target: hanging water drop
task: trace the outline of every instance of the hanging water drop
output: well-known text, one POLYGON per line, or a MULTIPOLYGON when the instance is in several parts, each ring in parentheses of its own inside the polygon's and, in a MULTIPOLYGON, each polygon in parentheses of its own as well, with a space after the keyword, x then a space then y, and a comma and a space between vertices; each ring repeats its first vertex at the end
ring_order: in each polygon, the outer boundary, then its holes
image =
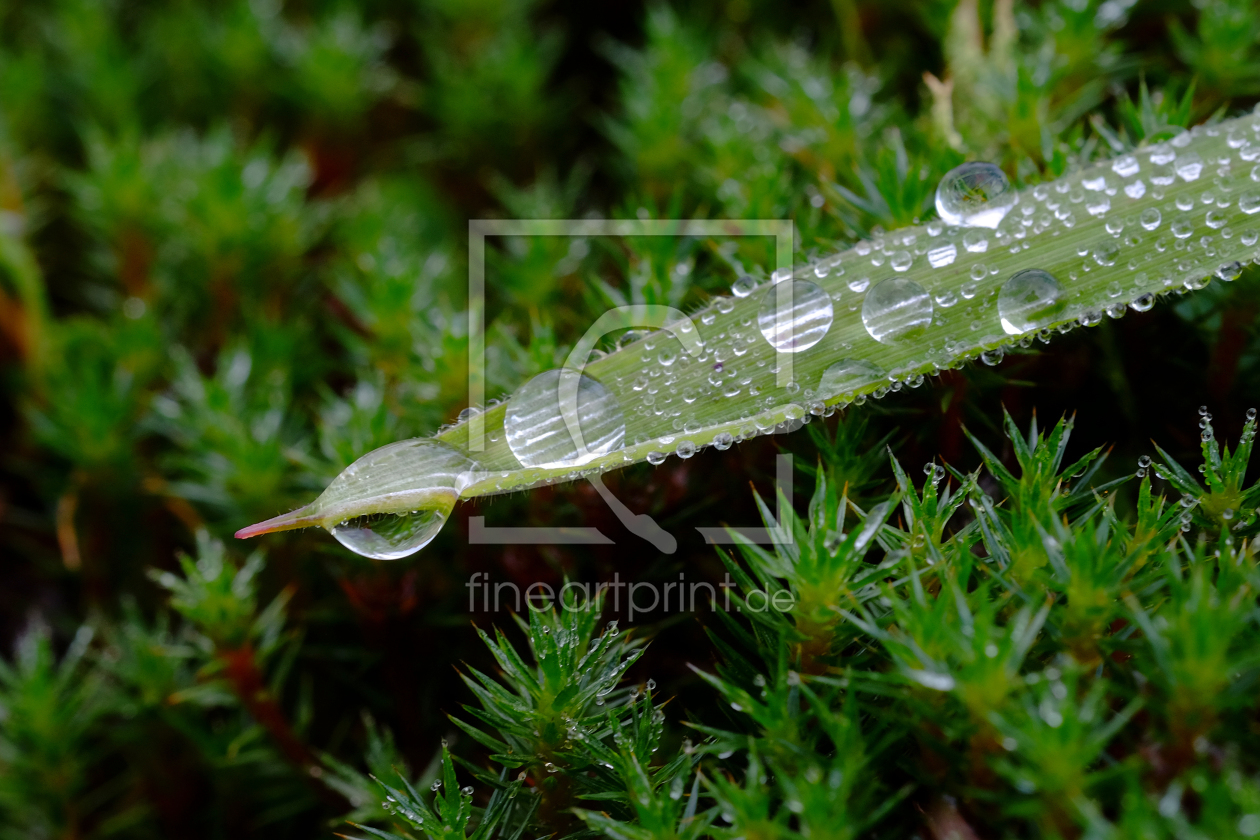
POLYGON ((1011 335, 1019 335, 1046 327, 1055 321, 1063 309, 1063 289, 1053 275, 1041 269, 1028 269, 1015 273, 1002 287, 998 296, 998 310, 1004 332, 1011 335))
POLYGON ((509 449, 522 465, 528 467, 581 465, 621 447, 625 436, 625 418, 617 398, 598 380, 572 369, 561 369, 543 372, 518 389, 509 402, 503 423, 509 449), (574 431, 580 432, 581 441, 575 440, 574 431))
POLYGON ((917 283, 905 277, 893 277, 880 282, 868 293, 862 308, 862 320, 869 334, 879 342, 889 344, 914 338, 922 334, 931 323, 933 314, 932 297, 917 283))
POLYGON ((958 226, 996 228, 1016 202, 1017 196, 1005 174, 994 164, 983 162, 968 162, 950 170, 942 179, 937 188, 935 202, 938 214, 945 223, 958 226))

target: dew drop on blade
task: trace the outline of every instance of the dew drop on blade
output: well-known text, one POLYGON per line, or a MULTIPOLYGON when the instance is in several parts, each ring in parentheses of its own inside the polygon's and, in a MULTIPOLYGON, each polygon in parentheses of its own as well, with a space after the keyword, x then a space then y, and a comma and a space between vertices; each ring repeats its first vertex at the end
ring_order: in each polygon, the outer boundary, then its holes
POLYGON ((1004 332, 1011 335, 1021 335, 1050 325, 1063 310, 1063 289, 1051 274, 1041 269, 1028 269, 1014 274, 1001 288, 998 298, 998 310, 1004 332))
POLYGON ((885 380, 886 373, 883 369, 866 360, 847 358, 830 365, 823 373, 817 391, 817 396, 826 399, 842 396, 849 399, 856 390, 885 380))
POLYGON ((813 346, 824 338, 832 323, 834 315, 832 300, 822 288, 808 281, 795 281, 770 287, 763 296, 758 318, 758 325, 765 339, 778 350, 784 352, 800 352, 813 346))
POLYGON ((518 389, 509 401, 504 420, 505 435, 509 449, 523 466, 531 467, 580 465, 622 447, 626 425, 623 411, 616 397, 599 380, 574 370, 564 369, 547 371, 535 377, 518 389), (581 434, 581 447, 571 432, 571 422, 581 434))
POLYGON ((333 526, 330 532, 342 545, 359 555, 380 560, 395 560, 411 555, 431 542, 447 519, 447 513, 436 509, 400 514, 374 514, 356 517, 333 526))
POLYGON ((935 200, 937 212, 946 224, 967 227, 996 228, 1015 204, 1017 196, 1008 179, 999 167, 986 162, 968 162, 950 170, 942 179, 937 189, 935 200))
POLYGON ((893 277, 882 281, 873 287, 867 295, 862 308, 862 321, 869 334, 879 342, 887 344, 910 339, 922 334, 931 323, 933 314, 932 297, 917 283, 905 277, 893 277))

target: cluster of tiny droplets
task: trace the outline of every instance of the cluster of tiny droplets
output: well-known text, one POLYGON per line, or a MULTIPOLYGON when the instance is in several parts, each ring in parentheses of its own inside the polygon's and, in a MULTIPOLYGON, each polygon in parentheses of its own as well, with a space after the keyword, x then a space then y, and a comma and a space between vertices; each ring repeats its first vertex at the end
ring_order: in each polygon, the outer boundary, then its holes
MULTIPOLYGON (((765 283, 745 274, 692 319, 674 325, 695 338, 700 352, 688 354, 668 331, 628 333, 616 352, 637 355, 632 372, 599 380, 582 375, 596 408, 598 431, 597 459, 536 473, 501 466, 494 491, 507 491, 599 473, 642 458, 659 465, 672 453, 685 460, 706 446, 725 450, 740 440, 793 429, 844 406, 879 398, 973 359, 995 366, 1009 349, 1133 311, 1148 311, 1160 296, 1201 289, 1213 279, 1232 281, 1257 254, 1260 214, 1260 123, 1253 116, 1191 131, 1017 195, 997 166, 967 163, 946 175, 936 193, 939 218, 919 227, 875 235, 848 250, 773 272, 765 283), (1089 231, 1066 269, 1059 260, 1056 276, 1032 264, 1012 274, 998 265, 1072 230, 1072 240, 1089 231), (810 376, 780 387, 778 356, 767 348, 790 354, 810 376), (890 369, 873 361, 906 356, 914 358, 890 369), (838 319, 845 324, 860 322, 865 333, 833 329, 838 319), (1111 278, 1100 294, 1092 276, 1111 278), (819 374, 819 353, 831 364, 819 374)), ((565 429, 557 402, 534 395, 526 407, 525 386, 507 404, 519 420, 505 435, 508 448, 522 466, 554 467, 555 437, 532 432, 565 429)), ((482 411, 471 407, 460 414, 460 424, 482 411)), ((1211 441, 1210 418, 1204 417, 1203 440, 1211 441)), ((492 445, 504 439, 503 429, 488 433, 492 445)), ((1151 463, 1140 460, 1137 474, 1145 475, 1151 463)))

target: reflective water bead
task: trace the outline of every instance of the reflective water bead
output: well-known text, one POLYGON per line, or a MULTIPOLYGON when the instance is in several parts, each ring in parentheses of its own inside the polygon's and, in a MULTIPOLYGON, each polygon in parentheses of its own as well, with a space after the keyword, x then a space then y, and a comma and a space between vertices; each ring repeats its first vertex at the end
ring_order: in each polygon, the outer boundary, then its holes
POLYGON ((965 233, 963 237, 963 242, 964 246, 968 252, 981 253, 987 251, 988 245, 988 238, 982 231, 976 230, 972 230, 965 233))
POLYGON ((1254 192, 1247 192, 1239 197, 1238 206, 1239 210, 1249 215, 1260 212, 1260 193, 1254 192))
POLYGON ((646 460, 653 465, 658 465, 663 464, 667 457, 666 453, 658 451, 649 451, 646 456, 646 460))
POLYGON ((1015 204, 1017 197, 1012 185, 999 167, 986 162, 967 162, 949 171, 942 179, 937 188, 935 202, 938 215, 947 224, 968 227, 995 228, 1015 204))
POLYGON ((713 447, 721 452, 727 450, 734 444, 734 438, 729 432, 721 432, 714 436, 712 443, 713 447))
POLYGON ((913 338, 923 333, 931 323, 933 314, 933 305, 931 297, 919 284, 905 277, 895 277, 880 281, 868 294, 862 307, 862 320, 869 334, 882 343, 892 343, 913 338))
POLYGON ((1203 167, 1203 162, 1200 156, 1195 152, 1191 151, 1182 154, 1177 157, 1174 166, 1177 175, 1185 181, 1188 182, 1196 180, 1201 174, 1203 167))
POLYGON ((676 445, 675 454, 682 459, 690 459, 696 452, 696 445, 691 440, 683 440, 676 445))
POLYGON ((998 309, 1003 329, 1007 334, 1018 335, 1048 326, 1060 315, 1063 309, 1063 289, 1053 275, 1041 269, 1028 269, 1014 274, 1001 288, 998 298, 998 309))
POLYGON ((818 396, 827 399, 839 396, 850 398, 854 392, 884 380, 887 373, 875 364, 861 359, 845 358, 831 365, 823 372, 817 390, 818 396))
POLYGON ((940 268, 951 264, 955 261, 957 253, 957 248, 952 242, 944 245, 930 249, 927 254, 929 263, 933 268, 940 268))
POLYGON ((1115 159, 1112 163, 1111 168, 1119 177, 1127 178, 1135 174, 1139 171, 1139 163, 1135 155, 1125 155, 1115 159))
POLYGON ((819 286, 807 281, 795 281, 772 286, 764 295, 758 316, 758 326, 766 340, 778 350, 785 352, 799 352, 814 346, 825 336, 833 321, 834 311, 830 296, 819 286))
POLYGON ((1155 300, 1154 294, 1148 293, 1140 296, 1129 304, 1130 308, 1138 312, 1145 312, 1149 310, 1153 307, 1155 300))
POLYGON ((1161 221, 1161 215, 1158 209, 1152 207, 1144 210, 1139 217, 1139 222, 1143 228, 1149 231, 1157 228, 1161 221))
POLYGON ((504 421, 507 444, 512 453, 523 466, 580 465, 621 447, 624 441, 626 424, 621 406, 614 394, 596 379, 578 371, 567 369, 547 371, 533 378, 518 390, 509 401, 504 421))
POLYGON ((741 298, 749 296, 757 286, 756 280, 748 275, 742 275, 732 284, 731 289, 732 294, 741 298))

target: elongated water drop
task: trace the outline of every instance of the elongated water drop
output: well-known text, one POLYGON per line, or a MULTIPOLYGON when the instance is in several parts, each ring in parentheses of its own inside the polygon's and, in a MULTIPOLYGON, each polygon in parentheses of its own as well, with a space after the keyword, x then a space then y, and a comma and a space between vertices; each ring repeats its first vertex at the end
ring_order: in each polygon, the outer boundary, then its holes
POLYGON ((505 413, 504 428, 508 447, 522 465, 528 467, 555 466, 577 466, 622 447, 625 436, 625 417, 617 398, 599 381, 576 370, 563 369, 547 371, 531 379, 512 396, 505 413), (572 432, 574 425, 580 433, 581 441, 576 440, 572 432))
POLYGON ((917 283, 905 277, 893 277, 880 282, 870 290, 865 299, 862 310, 862 320, 869 334, 879 342, 889 344, 913 338, 921 334, 931 323, 933 312, 932 297, 917 283))
POLYGON ((941 219, 948 224, 969 227, 996 228, 1016 202, 1017 196, 1006 176, 998 166, 984 162, 967 162, 949 171, 942 179, 937 188, 935 202, 937 211, 941 219))
POLYGON ((824 400, 839 396, 851 399, 854 392, 861 388, 883 381, 886 377, 886 371, 866 360, 846 358, 834 363, 823 372, 816 394, 824 400))
POLYGON ((807 281, 795 281, 770 287, 763 296, 758 318, 758 325, 765 339, 778 350, 785 352, 799 352, 815 345, 825 336, 833 321, 834 313, 831 298, 820 286, 807 281))
POLYGON ((1014 274, 1001 288, 998 298, 998 309, 1003 329, 1008 335, 1019 335, 1043 328, 1053 323, 1063 310, 1063 289, 1051 274, 1041 269, 1028 269, 1014 274))

